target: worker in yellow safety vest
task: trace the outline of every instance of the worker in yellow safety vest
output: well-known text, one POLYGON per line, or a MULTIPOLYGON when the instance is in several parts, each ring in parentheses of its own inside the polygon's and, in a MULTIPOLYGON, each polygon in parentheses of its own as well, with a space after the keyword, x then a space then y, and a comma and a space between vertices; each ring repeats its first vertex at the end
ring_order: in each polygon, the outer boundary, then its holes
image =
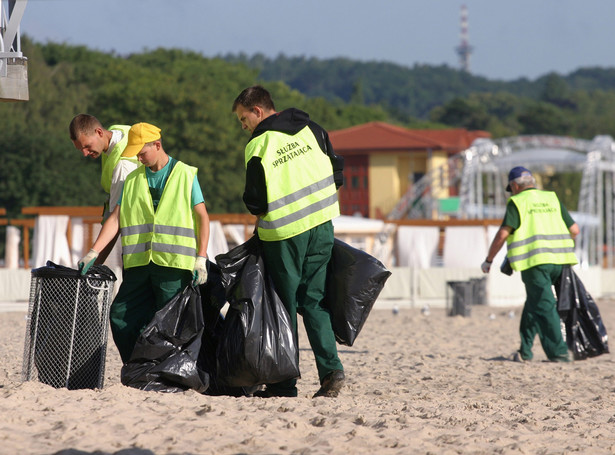
POLYGON ((124 154, 135 155, 143 165, 126 178, 121 196, 115 208, 103 226, 91 250, 79 263, 80 272, 84 275, 95 262, 99 252, 120 232, 122 236, 122 249, 124 272, 123 281, 110 309, 110 319, 113 338, 124 363, 128 362, 139 335, 158 310, 192 281, 196 286, 207 282, 207 247, 209 239, 209 218, 197 176, 197 169, 167 155, 162 146, 160 129, 148 123, 137 123, 130 128, 127 145, 124 154))
MULTIPOLYGON (((86 157, 94 159, 101 158, 102 162, 101 185, 103 189, 108 195, 107 199, 104 204, 103 217, 103 224, 114 209, 121 194, 123 184, 127 176, 140 165, 135 155, 124 155, 123 153, 126 147, 130 125, 112 125, 106 130, 97 118, 88 114, 78 114, 71 121, 69 128, 70 137, 75 147, 86 157)), ((96 264, 104 263, 116 243, 117 237, 99 254, 96 264)))
MULTIPOLYGON (((327 266, 330 259, 334 240, 332 219, 340 214, 336 190, 343 182, 342 172, 343 160, 334 154, 326 131, 310 119, 308 113, 292 108, 277 113, 269 92, 259 85, 245 89, 236 99, 232 109, 242 126, 252 135, 245 149, 246 179, 243 199, 249 211, 258 217, 257 234, 261 241, 266 269, 273 281, 276 290, 289 313, 295 337, 297 333, 297 313, 302 315, 308 338, 314 354, 321 387, 313 397, 336 397, 345 381, 344 370, 338 355, 330 314, 321 304, 324 297, 327 266)), ((263 397, 284 396, 297 397, 296 379, 289 379, 279 383, 266 385, 266 389, 254 394, 263 397)))
POLYGON ((550 361, 569 361, 568 349, 561 332, 560 319, 557 309, 557 303, 552 291, 552 286, 560 277, 564 265, 578 263, 574 250, 574 240, 579 232, 579 228, 557 197, 555 193, 536 189, 536 181, 529 169, 519 166, 510 170, 507 191, 512 192, 502 224, 491 244, 486 258, 481 267, 483 273, 488 273, 494 258, 506 241, 507 245, 507 258, 512 269, 520 272, 526 289, 526 298, 520 323, 520 332, 521 342, 520 349, 512 355, 514 361, 527 361, 533 358, 532 349, 534 338, 538 335, 545 353, 550 361))

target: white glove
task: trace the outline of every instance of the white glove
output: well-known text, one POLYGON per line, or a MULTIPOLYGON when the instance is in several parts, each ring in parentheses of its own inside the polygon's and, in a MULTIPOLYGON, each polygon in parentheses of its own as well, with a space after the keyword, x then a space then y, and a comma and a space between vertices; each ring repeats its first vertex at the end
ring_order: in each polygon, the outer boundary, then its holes
POLYGON ((486 260, 481 264, 481 268, 482 272, 486 274, 490 272, 490 268, 491 268, 492 263, 486 260))
POLYGON ((207 261, 206 257, 201 256, 197 256, 194 267, 193 272, 193 285, 201 285, 206 283, 208 275, 207 271, 206 262, 207 261))
POLYGON ((99 253, 92 249, 78 262, 78 267, 81 275, 85 275, 92 265, 93 265, 97 258, 99 253))

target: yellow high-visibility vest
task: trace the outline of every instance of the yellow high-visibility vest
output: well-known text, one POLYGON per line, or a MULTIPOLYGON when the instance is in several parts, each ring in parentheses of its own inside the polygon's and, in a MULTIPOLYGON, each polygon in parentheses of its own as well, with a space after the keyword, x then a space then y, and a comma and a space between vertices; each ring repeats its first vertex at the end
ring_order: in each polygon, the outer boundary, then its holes
POLYGON ((555 193, 548 191, 533 190, 525 191, 511 197, 511 199, 519 211, 520 219, 520 226, 507 239, 508 250, 507 256, 513 270, 522 271, 541 264, 574 264, 578 263, 574 250, 574 242, 566 225, 562 218, 560 203, 555 193))
POLYGON ((253 157, 260 157, 266 178, 268 207, 266 213, 258 221, 258 237, 265 241, 276 241, 290 238, 332 219, 340 214, 337 192, 334 180, 332 164, 329 158, 320 148, 310 128, 306 126, 294 136, 276 131, 267 131, 251 140, 245 148, 245 164, 253 157))
POLYGON ((191 198, 192 188, 197 169, 178 161, 168 178, 156 211, 154 209, 144 165, 131 173, 125 181, 120 209, 120 228, 122 243, 123 264, 125 268, 147 265, 151 261, 157 265, 193 271, 197 250, 196 231, 191 198))
MULTIPOLYGON (((127 144, 129 131, 131 127, 126 125, 112 125, 109 129, 109 131, 117 130, 122 131, 123 135, 122 139, 120 140, 108 154, 103 153, 101 158, 102 162, 101 185, 106 193, 110 193, 113 170, 121 158, 121 156, 127 144)), ((137 162, 136 157, 134 162, 137 162)))

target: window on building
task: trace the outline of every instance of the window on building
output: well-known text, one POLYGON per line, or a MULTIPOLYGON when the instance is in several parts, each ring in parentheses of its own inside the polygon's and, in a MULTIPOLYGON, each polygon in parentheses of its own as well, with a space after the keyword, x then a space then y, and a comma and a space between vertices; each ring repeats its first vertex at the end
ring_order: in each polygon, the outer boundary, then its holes
POLYGON ((422 178, 425 174, 421 172, 415 172, 413 173, 412 174, 412 183, 415 183, 422 178))

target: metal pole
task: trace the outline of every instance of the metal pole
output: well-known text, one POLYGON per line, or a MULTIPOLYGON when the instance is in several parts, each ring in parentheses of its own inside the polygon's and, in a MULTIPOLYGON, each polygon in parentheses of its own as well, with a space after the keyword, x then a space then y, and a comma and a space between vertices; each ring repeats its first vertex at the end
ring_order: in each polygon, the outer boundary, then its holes
POLYGON ((70 374, 72 363, 73 354, 74 342, 76 327, 76 319, 78 307, 80 291, 81 283, 82 279, 78 279, 77 283, 77 287, 75 297, 75 302, 73 314, 73 318, 71 330, 71 334, 69 350, 65 385, 68 389, 68 383, 70 378, 70 374))
POLYGON ((613 174, 610 168, 606 170, 607 176, 605 183, 605 198, 606 208, 605 213, 606 245, 606 268, 613 268, 613 250, 612 252, 613 239, 613 174))
POLYGON ((604 199, 604 173, 600 167, 598 170, 598 179, 596 191, 597 195, 597 210, 599 222, 596 243, 597 265, 601 267, 603 263, 604 225, 605 220, 604 199))

